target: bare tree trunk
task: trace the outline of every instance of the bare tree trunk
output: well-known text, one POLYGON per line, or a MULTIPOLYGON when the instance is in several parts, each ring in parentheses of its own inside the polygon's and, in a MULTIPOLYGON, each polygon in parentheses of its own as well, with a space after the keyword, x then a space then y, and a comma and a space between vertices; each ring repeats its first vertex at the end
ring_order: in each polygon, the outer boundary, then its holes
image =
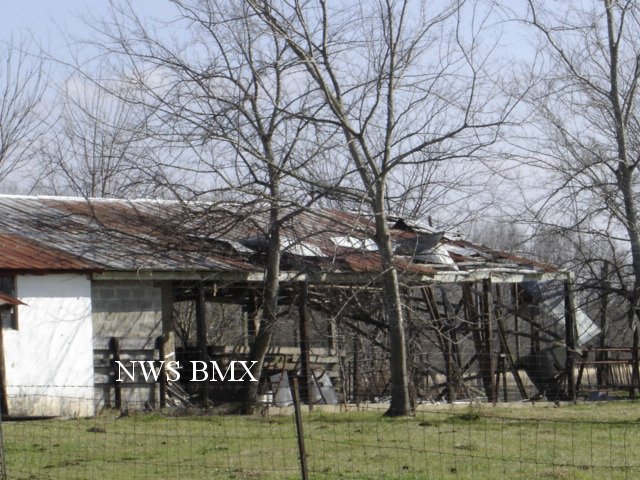
POLYGON ((640 112, 637 99, 640 82, 640 17, 637 2, 619 2, 612 0, 565 4, 566 8, 547 7, 542 1, 529 0, 528 20, 541 35, 545 51, 554 63, 553 71, 546 72, 542 83, 546 89, 531 105, 541 113, 542 125, 547 131, 540 149, 540 161, 546 171, 550 166, 561 183, 549 196, 545 206, 558 205, 551 223, 567 237, 575 241, 577 254, 576 266, 587 266, 589 276, 597 283, 598 267, 603 259, 610 260, 611 280, 594 288, 604 295, 616 293, 627 302, 626 313, 630 335, 636 330, 640 300, 640 230, 637 197, 640 150, 634 138, 640 112), (569 30, 565 28, 567 17, 576 19, 569 30), (565 223, 568 211, 574 214, 569 223, 565 223))
POLYGON ((277 321, 277 307, 279 291, 280 260, 281 256, 280 249, 280 227, 279 211, 277 205, 272 205, 270 212, 270 224, 268 242, 268 255, 265 273, 263 309, 263 316, 250 352, 250 360, 255 361, 251 369, 251 373, 258 382, 247 382, 242 397, 241 413, 246 414, 253 413, 257 404, 257 395, 265 357, 269 347, 277 321))
POLYGON ((610 59, 610 98, 615 125, 615 130, 618 160, 618 166, 616 172, 616 176, 623 198, 625 225, 629 239, 632 259, 634 282, 630 298, 629 316, 630 328, 635 332, 636 312, 640 298, 640 233, 638 227, 638 216, 633 185, 633 170, 637 167, 629 162, 627 138, 627 120, 620 99, 620 80, 618 76, 619 62, 619 38, 616 33, 617 29, 612 8, 612 0, 604 0, 607 23, 607 35, 610 59))
POLYGON ((397 271, 394 264, 393 252, 388 224, 382 196, 378 196, 378 202, 376 210, 376 237, 381 258, 383 281, 383 297, 385 314, 389 329, 391 383, 391 404, 385 415, 390 416, 402 416, 411 414, 411 410, 407 369, 405 330, 399 281, 397 271))

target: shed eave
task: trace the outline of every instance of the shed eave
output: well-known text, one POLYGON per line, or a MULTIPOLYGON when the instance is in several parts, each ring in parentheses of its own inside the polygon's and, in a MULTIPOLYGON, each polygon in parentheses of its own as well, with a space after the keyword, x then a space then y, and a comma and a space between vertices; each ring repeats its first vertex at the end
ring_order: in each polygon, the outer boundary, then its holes
MULTIPOLYGON (((569 272, 562 270, 555 272, 542 272, 531 270, 489 269, 479 269, 472 271, 439 271, 434 274, 425 275, 417 273, 403 272, 399 274, 401 282, 411 285, 415 285, 431 283, 448 283, 475 282, 490 278, 495 283, 519 283, 525 281, 540 281, 563 280, 568 279, 569 272)), ((266 280, 264 271, 165 271, 142 270, 138 271, 106 271, 92 274, 93 281, 131 280, 146 281, 189 281, 255 283, 262 283, 266 280)), ((303 283, 334 285, 363 285, 380 284, 381 276, 379 272, 314 272, 282 271, 279 277, 280 283, 303 283)))

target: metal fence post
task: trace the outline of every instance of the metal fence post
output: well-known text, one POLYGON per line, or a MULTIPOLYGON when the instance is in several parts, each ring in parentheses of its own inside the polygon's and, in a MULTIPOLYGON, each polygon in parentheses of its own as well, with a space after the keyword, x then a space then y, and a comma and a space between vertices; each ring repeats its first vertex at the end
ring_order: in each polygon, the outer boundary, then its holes
POLYGON ((303 427, 300 404, 299 385, 298 379, 295 375, 293 378, 293 395, 297 437, 301 472, 301 476, 302 480, 308 480, 308 471, 306 459, 306 453, 304 441, 303 427))

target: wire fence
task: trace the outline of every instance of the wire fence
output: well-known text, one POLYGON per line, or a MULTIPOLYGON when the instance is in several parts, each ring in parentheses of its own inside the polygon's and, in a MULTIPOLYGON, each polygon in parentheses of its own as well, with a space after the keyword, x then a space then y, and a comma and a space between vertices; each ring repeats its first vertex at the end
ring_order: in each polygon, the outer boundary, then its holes
POLYGON ((300 406, 300 424, 296 424, 294 405, 280 408, 265 405, 255 416, 230 415, 231 405, 207 409, 172 407, 144 412, 145 404, 131 405, 125 410, 106 409, 94 416, 71 418, 9 418, 2 421, 2 477, 12 479, 295 479, 300 478, 323 479, 472 479, 520 478, 625 479, 637 478, 640 473, 640 409, 637 402, 625 399, 620 401, 565 403, 539 402, 514 402, 493 406, 485 403, 419 404, 414 416, 398 418, 385 417, 386 403, 371 403, 328 405, 300 406))

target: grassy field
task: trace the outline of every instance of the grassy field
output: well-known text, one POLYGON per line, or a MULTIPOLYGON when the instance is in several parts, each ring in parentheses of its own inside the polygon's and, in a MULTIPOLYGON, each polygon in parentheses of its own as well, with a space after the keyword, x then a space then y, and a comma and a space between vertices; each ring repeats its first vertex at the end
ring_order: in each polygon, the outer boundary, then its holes
MULTIPOLYGON (((392 419, 381 417, 381 411, 321 412, 304 413, 304 429, 310 478, 389 479, 463 478, 484 479, 510 478, 537 479, 574 479, 637 478, 640 474, 640 403, 619 402, 570 405, 548 408, 543 405, 427 407, 411 418, 392 419)), ((267 479, 300 478, 294 418, 289 414, 273 414, 253 417, 137 414, 117 419, 114 412, 87 419, 4 422, 3 429, 8 478, 15 479, 267 479)))

